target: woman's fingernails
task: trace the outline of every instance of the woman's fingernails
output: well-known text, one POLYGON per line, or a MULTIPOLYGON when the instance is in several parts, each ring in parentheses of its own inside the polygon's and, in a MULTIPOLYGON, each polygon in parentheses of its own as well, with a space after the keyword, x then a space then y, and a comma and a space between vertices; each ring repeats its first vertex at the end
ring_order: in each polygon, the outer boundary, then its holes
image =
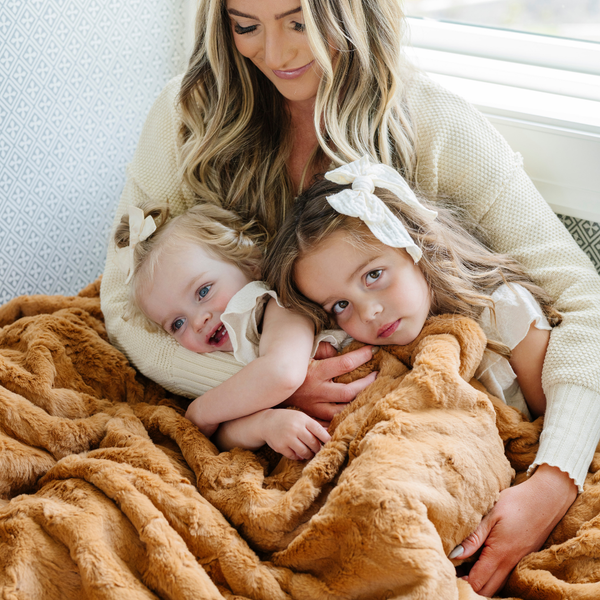
POLYGON ((380 349, 379 346, 372 346, 371 351, 372 349, 372 354, 375 355, 379 350, 380 349))
POLYGON ((452 551, 449 556, 450 559, 454 559, 460 557, 464 552, 464 547, 461 545, 457 545, 452 551))

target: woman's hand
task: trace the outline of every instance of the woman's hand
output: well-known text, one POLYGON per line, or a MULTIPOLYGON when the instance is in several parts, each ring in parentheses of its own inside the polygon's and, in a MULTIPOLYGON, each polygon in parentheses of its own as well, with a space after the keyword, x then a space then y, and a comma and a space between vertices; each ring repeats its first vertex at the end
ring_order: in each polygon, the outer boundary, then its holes
POLYGON ((329 344, 320 343, 316 356, 320 358, 310 361, 306 378, 301 387, 281 406, 294 406, 323 423, 329 423, 333 417, 344 409, 346 404, 351 401, 364 389, 375 380, 378 373, 374 372, 363 378, 348 384, 334 383, 333 378, 352 371, 372 358, 373 353, 372 346, 365 346, 361 348, 340 356, 335 356, 336 352, 329 344))
POLYGON ((483 551, 466 578, 476 593, 485 596, 492 596, 503 587, 512 570, 524 555, 539 550, 557 523, 562 518, 577 496, 577 487, 569 475, 554 467, 544 464, 539 466, 531 478, 520 484, 502 491, 499 500, 473 533, 461 545, 465 551, 457 555, 460 546, 456 548, 451 556, 462 559, 470 557, 483 545, 483 551))

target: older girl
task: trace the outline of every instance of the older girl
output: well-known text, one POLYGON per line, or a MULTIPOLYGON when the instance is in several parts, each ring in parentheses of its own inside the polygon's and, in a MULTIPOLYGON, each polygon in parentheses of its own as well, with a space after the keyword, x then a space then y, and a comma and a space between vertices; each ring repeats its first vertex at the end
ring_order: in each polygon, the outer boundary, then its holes
POLYGON ((517 262, 508 256, 493 253, 468 231, 450 210, 438 207, 436 212, 424 200, 419 200, 400 175, 385 165, 374 165, 365 157, 328 173, 298 198, 294 212, 287 219, 270 247, 263 269, 267 283, 276 290, 282 303, 312 320, 317 331, 334 324, 354 339, 372 345, 408 345, 418 336, 429 316, 440 314, 456 314, 478 319, 488 337, 488 350, 476 374, 495 395, 526 414, 542 415, 547 405, 540 376, 552 325, 560 324, 561 316, 552 308, 549 296, 531 281, 517 262))
MULTIPOLYGON (((130 204, 168 198, 176 215, 206 198, 239 214, 244 219, 256 218, 273 234, 277 231, 298 192, 315 174, 368 154, 373 160, 392 166, 429 197, 445 196, 487 229, 493 251, 508 252, 519 260, 534 281, 548 291, 565 320, 552 331, 544 373, 548 406, 536 472, 528 481, 508 491, 495 510, 492 535, 483 532, 478 541, 488 545, 470 574, 473 587, 486 595, 496 591, 521 556, 538 547, 583 482, 600 432, 600 277, 525 175, 519 159, 488 122, 466 102, 442 89, 407 64, 403 51, 405 24, 399 0, 199 0, 195 46, 185 75, 170 82, 152 108, 141 136, 116 217, 117 222, 130 204)), ((109 336, 140 370, 169 389, 194 397, 216 385, 240 369, 235 360, 225 353, 193 354, 178 346, 168 335, 149 334, 133 323, 123 325, 121 317, 128 294, 123 275, 114 267, 110 247, 100 294, 109 336)), ((349 388, 331 383, 332 377, 370 358, 369 349, 349 355, 310 362, 307 379, 290 401, 326 421, 365 384, 357 381, 349 388)))

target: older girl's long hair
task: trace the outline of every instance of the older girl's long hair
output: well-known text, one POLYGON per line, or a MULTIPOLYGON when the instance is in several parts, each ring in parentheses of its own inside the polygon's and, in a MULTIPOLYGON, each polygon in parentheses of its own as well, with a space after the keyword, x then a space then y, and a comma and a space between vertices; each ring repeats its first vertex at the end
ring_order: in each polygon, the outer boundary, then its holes
MULTIPOLYGON (((484 235, 468 217, 440 204, 434 206, 420 198, 421 204, 438 212, 437 218, 430 222, 425 221, 418 212, 385 189, 375 188, 374 193, 381 198, 403 224, 423 254, 418 264, 424 275, 432 295, 431 314, 457 314, 477 319, 486 307, 494 313, 494 303, 490 295, 502 284, 518 283, 530 291, 539 303, 552 325, 560 324, 561 316, 551 305, 551 299, 545 291, 531 281, 520 264, 509 256, 492 252, 480 238, 484 235)), ((276 291, 283 305, 312 319, 317 330, 334 325, 332 317, 320 306, 302 295, 294 281, 295 264, 303 256, 308 254, 333 233, 340 230, 347 232, 353 242, 362 247, 381 244, 360 219, 340 214, 330 206, 326 198, 350 187, 323 180, 317 182, 297 199, 294 213, 290 215, 269 247, 263 265, 263 278, 276 291)), ((502 344, 491 342, 490 348, 504 355, 510 354, 510 350, 502 344)))
MULTIPOLYGON (((180 137, 183 178, 196 195, 235 212, 245 219, 254 219, 262 223, 271 235, 277 231, 293 203, 295 193, 286 166, 292 147, 289 116, 284 99, 271 82, 247 59, 239 54, 235 46, 225 0, 201 0, 197 11, 195 46, 179 92, 182 121, 180 137)), ((415 137, 404 97, 404 87, 413 71, 401 52, 404 35, 404 17, 398 0, 300 0, 309 43, 323 74, 316 98, 314 121, 319 144, 304 170, 330 162, 342 164, 368 154, 374 160, 392 166, 412 180, 415 159, 414 144, 415 137)))

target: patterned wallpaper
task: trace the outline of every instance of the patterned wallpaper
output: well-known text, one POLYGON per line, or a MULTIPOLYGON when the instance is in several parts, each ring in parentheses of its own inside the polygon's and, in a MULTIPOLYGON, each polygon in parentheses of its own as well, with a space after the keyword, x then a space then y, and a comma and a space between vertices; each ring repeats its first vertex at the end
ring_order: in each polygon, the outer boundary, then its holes
POLYGON ((590 258, 596 269, 600 274, 600 223, 599 223, 558 214, 559 218, 580 246, 590 258))
POLYGON ((103 271, 107 235, 125 177, 125 165, 130 161, 147 111, 167 80, 185 68, 185 23, 188 13, 187 0, 1 0, 0 5, 0 305, 16 295, 34 293, 73 294, 95 278, 103 271))
MULTIPOLYGON (((103 271, 108 232, 125 177, 125 166, 131 158, 146 114, 165 82, 185 67, 184 37, 190 32, 188 17, 192 0, 2 0, 0 7, 0 305, 16 295, 35 293, 74 294, 103 271)), ((600 224, 561 216, 562 221, 600 270, 600 224)))

